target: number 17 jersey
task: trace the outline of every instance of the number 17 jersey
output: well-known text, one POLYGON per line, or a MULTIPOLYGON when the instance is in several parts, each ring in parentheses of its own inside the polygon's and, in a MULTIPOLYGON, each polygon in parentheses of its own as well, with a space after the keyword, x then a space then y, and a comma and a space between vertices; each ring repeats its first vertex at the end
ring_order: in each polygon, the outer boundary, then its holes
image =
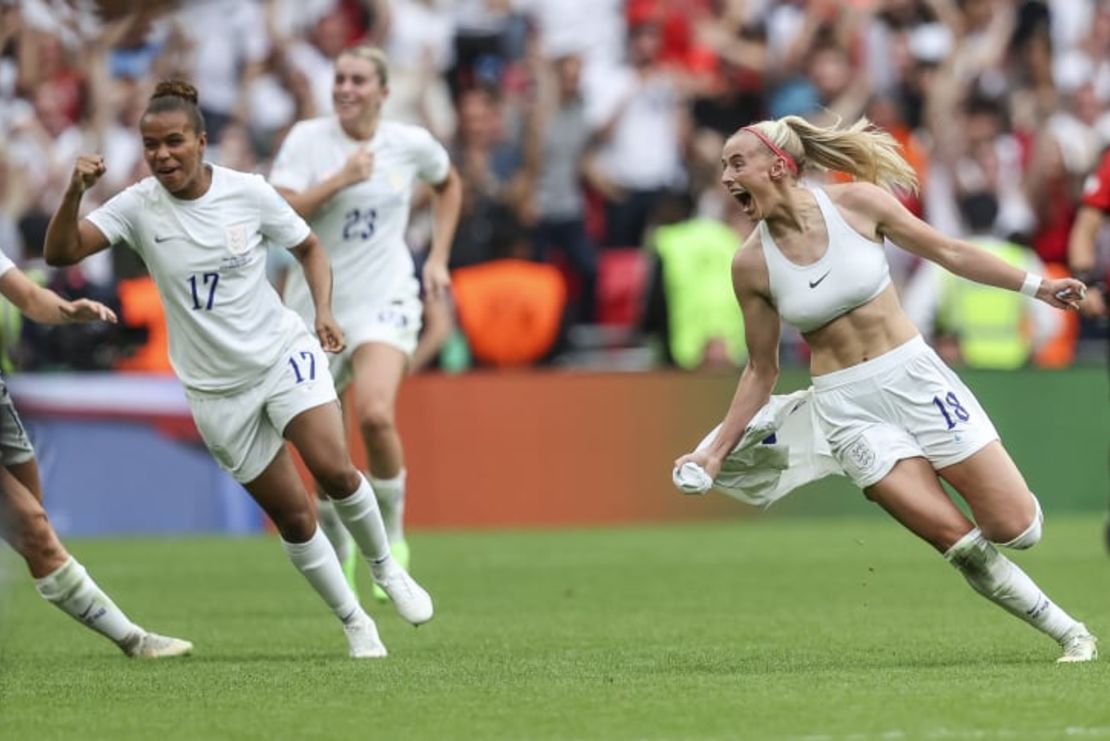
POLYGON ((154 177, 148 177, 119 193, 87 217, 112 244, 124 242, 141 255, 156 285, 167 316, 170 363, 187 389, 210 393, 234 393, 253 385, 276 364, 285 362, 282 352, 304 330, 301 318, 284 306, 265 275, 265 250, 270 246, 293 248, 308 238, 310 228, 262 177, 208 164, 211 170, 210 189, 193 201, 174 198, 154 177))

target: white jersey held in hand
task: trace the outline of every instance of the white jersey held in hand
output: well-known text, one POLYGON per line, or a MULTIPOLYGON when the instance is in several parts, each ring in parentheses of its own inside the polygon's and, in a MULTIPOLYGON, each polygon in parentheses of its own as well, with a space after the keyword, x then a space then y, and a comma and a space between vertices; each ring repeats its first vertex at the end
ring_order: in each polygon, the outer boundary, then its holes
MULTIPOLYGON (((337 191, 309 220, 313 230, 327 249, 334 275, 333 310, 340 326, 347 327, 364 315, 366 308, 387 303, 414 283, 412 257, 404 239, 409 217, 412 188, 416 178, 436 185, 446 179, 450 164, 446 150, 422 127, 382 120, 368 143, 351 139, 333 116, 298 122, 287 136, 273 166, 269 181, 276 187, 302 192, 340 171, 349 158, 359 147, 367 147, 375 154, 371 177, 337 191)), ((287 282, 284 299, 303 316, 311 316, 312 303, 303 275, 293 273, 287 282)))
MULTIPOLYGON (((802 485, 832 475, 843 475, 843 470, 833 457, 813 414, 813 392, 812 388, 785 395, 773 395, 751 420, 739 442, 724 460, 718 477, 713 481, 700 466, 689 462, 671 472, 674 485, 684 494, 703 494, 714 488, 727 495, 754 506, 767 507, 802 485)), ((719 424, 696 446, 698 451, 706 449, 715 439, 720 429, 719 424)))
POLYGON ((271 246, 290 249, 304 242, 311 233, 307 224, 262 177, 208 164, 213 176, 208 191, 194 200, 177 199, 151 176, 122 191, 87 217, 112 244, 125 242, 141 256, 157 286, 167 315, 170 361, 186 388, 213 393, 233 392, 248 388, 275 364, 284 360, 281 354, 292 337, 303 329, 302 319, 284 306, 265 275, 265 249, 271 246))

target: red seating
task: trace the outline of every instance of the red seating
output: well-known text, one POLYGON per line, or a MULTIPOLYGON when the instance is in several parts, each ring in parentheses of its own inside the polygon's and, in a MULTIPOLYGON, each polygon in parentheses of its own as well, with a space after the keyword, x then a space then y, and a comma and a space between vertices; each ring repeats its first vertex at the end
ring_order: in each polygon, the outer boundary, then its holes
POLYGON ((598 324, 611 326, 634 327, 640 322, 646 298, 645 294, 649 278, 649 262, 644 251, 639 248, 602 249, 598 254, 597 308, 596 315, 598 324))

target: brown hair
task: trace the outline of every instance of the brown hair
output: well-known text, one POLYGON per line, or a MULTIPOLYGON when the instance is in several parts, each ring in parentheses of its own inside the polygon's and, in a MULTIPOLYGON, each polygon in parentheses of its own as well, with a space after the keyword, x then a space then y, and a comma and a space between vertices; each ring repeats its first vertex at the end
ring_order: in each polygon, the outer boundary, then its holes
POLYGON ((363 43, 346 48, 339 53, 338 57, 350 56, 370 61, 374 66, 378 75, 380 84, 383 88, 388 86, 388 60, 386 54, 379 48, 370 44, 363 43))
POLYGON ((877 184, 889 190, 900 188, 916 191, 918 187, 917 174, 902 155, 900 145, 889 133, 876 127, 866 118, 861 118, 847 128, 840 128, 838 123, 828 127, 818 126, 799 116, 787 116, 776 120, 762 121, 745 128, 755 129, 791 156, 801 172, 809 164, 821 169, 842 171, 851 175, 857 179, 877 184))
POLYGON ((176 78, 159 82, 151 96, 147 107, 143 115, 179 110, 185 112, 193 129, 198 135, 205 132, 206 128, 203 116, 198 105, 198 91, 192 84, 176 78))

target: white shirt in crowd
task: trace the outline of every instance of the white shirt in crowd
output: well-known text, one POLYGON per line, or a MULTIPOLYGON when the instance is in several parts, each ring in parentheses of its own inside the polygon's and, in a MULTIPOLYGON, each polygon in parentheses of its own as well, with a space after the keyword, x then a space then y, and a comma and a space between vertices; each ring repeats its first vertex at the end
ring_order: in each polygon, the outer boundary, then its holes
POLYGON ((170 361, 186 388, 211 393, 236 392, 248 387, 279 361, 290 340, 304 330, 302 319, 284 306, 265 276, 265 251, 270 245, 290 249, 307 240, 310 228, 262 177, 208 164, 213 174, 208 192, 193 201, 175 198, 151 176, 122 191, 87 217, 112 244, 125 242, 141 256, 157 286, 167 315, 170 361))
MULTIPOLYGON (((436 185, 446 179, 450 165, 447 151, 424 128, 382 120, 370 142, 360 142, 347 136, 334 116, 302 121, 295 125, 284 142, 271 171, 270 181, 274 186, 302 192, 339 171, 356 148, 368 146, 375 156, 371 178, 340 190, 311 217, 311 226, 327 249, 334 274, 333 308, 342 326, 344 314, 352 307, 387 303, 414 278, 413 258, 404 240, 415 177, 436 185)), ((285 292, 286 303, 302 313, 311 304, 305 277, 296 271, 289 276, 285 292)))

